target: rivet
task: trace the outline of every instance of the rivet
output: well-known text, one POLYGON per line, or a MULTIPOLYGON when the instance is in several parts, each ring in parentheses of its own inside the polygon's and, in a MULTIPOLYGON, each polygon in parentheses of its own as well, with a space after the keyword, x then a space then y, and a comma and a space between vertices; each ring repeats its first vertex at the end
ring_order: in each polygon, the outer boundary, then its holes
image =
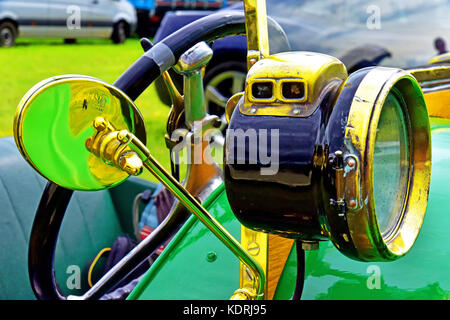
POLYGON ((293 112, 294 115, 298 115, 300 112, 300 110, 296 109, 294 109, 293 112))
POLYGON ((354 167, 356 163, 354 159, 351 157, 347 159, 347 163, 349 167, 354 167))
POLYGON ((348 206, 352 208, 356 207, 356 201, 353 199, 349 201, 348 206))
POLYGON ((250 113, 254 114, 254 112, 255 114, 257 110, 256 109, 256 108, 252 108, 250 111, 250 113))
POLYGON ((214 262, 217 258, 217 254, 214 252, 212 251, 208 253, 206 258, 208 262, 214 262))
POLYGON ((253 256, 255 256, 259 255, 260 249, 259 244, 256 242, 250 242, 247 246, 247 251, 253 256))

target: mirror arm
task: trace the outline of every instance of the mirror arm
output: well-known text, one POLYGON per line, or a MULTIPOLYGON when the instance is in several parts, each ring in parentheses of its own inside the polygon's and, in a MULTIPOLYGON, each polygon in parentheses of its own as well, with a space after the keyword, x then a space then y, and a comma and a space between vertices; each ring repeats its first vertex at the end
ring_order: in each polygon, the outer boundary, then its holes
MULTIPOLYGON (((253 274, 253 291, 248 291, 245 295, 250 299, 254 299, 258 300, 263 298, 265 285, 265 274, 261 267, 240 244, 201 204, 172 176, 166 171, 150 153, 144 144, 132 134, 123 129, 116 137, 122 143, 127 143, 130 148, 143 160, 143 166, 147 168, 180 202, 204 224, 216 237, 228 247, 253 274)), ((242 289, 238 289, 233 296, 234 299, 238 291, 240 295, 242 298, 242 289)))

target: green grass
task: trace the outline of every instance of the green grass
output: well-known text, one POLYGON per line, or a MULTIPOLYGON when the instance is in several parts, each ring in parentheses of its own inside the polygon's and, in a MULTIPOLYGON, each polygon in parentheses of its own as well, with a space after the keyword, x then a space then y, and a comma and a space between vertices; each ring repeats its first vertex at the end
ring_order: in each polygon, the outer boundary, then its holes
MULTIPOLYGON (((16 108, 20 100, 31 87, 41 80, 57 75, 66 74, 81 74, 96 77, 110 83, 114 82, 138 57, 142 55, 143 51, 137 39, 128 39, 125 44, 115 45, 109 40, 78 40, 76 44, 68 45, 63 43, 62 39, 18 39, 16 46, 11 48, 0 48, 0 136, 12 136, 13 120, 16 108)), ((135 102, 143 115, 146 122, 148 140, 147 145, 152 153, 162 164, 166 168, 170 168, 169 156, 164 141, 165 126, 169 109, 158 98, 154 87, 150 86, 135 102)), ((154 180, 148 173, 143 176, 154 180)))

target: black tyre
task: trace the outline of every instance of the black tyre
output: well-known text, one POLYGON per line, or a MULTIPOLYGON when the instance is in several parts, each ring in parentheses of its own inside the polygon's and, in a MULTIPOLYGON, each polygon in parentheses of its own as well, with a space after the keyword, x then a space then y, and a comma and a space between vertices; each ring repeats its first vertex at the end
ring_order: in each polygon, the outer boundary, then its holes
POLYGON ((113 43, 118 44, 123 43, 126 41, 127 35, 127 27, 128 29, 126 22, 122 21, 120 21, 114 25, 113 32, 111 38, 113 42, 113 43))
POLYGON ((6 21, 0 23, 0 46, 3 47, 10 47, 14 45, 17 37, 18 32, 16 27, 12 22, 6 21))

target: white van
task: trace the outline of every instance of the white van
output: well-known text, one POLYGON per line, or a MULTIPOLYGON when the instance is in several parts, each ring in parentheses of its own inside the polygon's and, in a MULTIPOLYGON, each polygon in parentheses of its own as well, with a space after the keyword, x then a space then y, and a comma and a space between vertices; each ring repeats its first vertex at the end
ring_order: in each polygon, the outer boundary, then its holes
POLYGON ((114 43, 121 43, 135 30, 137 21, 135 8, 126 0, 0 0, 0 46, 12 46, 18 36, 23 37, 39 37, 64 38, 66 42, 72 42, 78 38, 111 38, 114 43))

